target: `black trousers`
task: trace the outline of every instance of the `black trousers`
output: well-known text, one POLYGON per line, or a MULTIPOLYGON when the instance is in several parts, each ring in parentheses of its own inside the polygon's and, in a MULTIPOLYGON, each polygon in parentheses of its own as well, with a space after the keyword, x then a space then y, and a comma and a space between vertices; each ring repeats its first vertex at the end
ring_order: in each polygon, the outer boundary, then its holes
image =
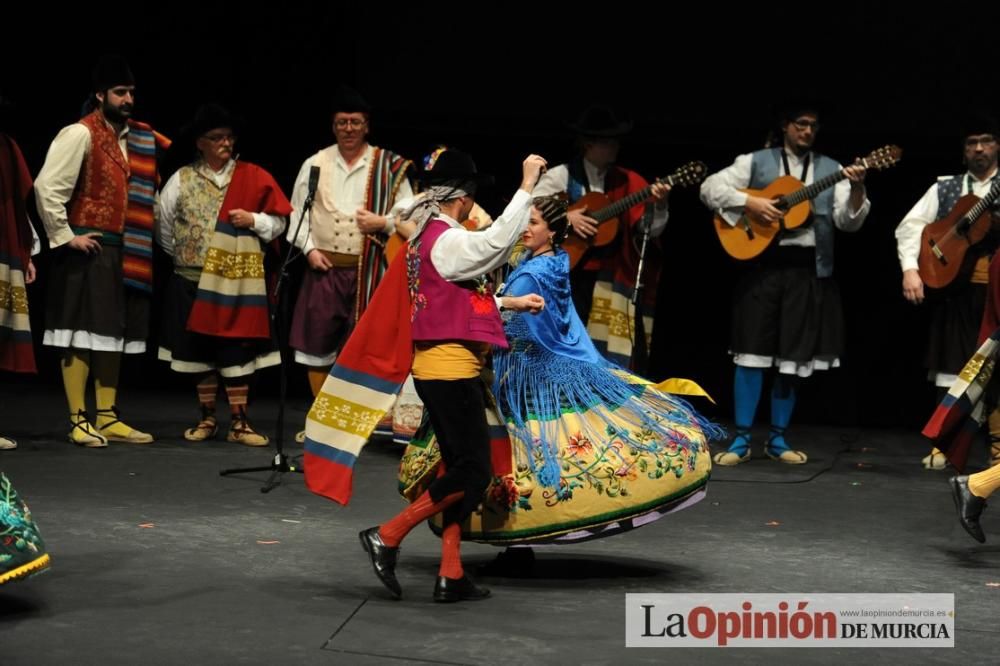
POLYGON ((839 289, 833 278, 817 278, 814 248, 778 246, 767 253, 740 276, 734 288, 731 339, 731 352, 738 354, 752 354, 805 363, 815 358, 842 356, 844 347, 844 321, 839 289))
POLYGON ((485 414, 486 402, 483 382, 478 378, 456 380, 414 380, 416 391, 426 407, 447 472, 432 483, 428 490, 433 501, 438 502, 455 492, 464 492, 463 498, 446 509, 443 514, 444 525, 463 521, 480 503, 491 478, 491 458, 489 432, 485 414))
POLYGON ((925 357, 926 367, 933 373, 958 374, 978 348, 978 335, 987 297, 987 285, 974 283, 960 277, 947 287, 928 294, 928 303, 931 307, 929 334, 925 357))

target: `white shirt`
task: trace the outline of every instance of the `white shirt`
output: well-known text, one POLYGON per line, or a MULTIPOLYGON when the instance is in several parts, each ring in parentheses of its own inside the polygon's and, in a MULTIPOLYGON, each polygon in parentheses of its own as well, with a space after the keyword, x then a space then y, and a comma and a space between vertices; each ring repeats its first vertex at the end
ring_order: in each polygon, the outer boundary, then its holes
MULTIPOLYGON (((85 159, 91 148, 91 132, 84 124, 76 123, 62 129, 50 145, 44 164, 34 183, 37 207, 52 248, 61 246, 76 237, 69 225, 67 205, 73 194, 85 159)), ((118 133, 118 143, 124 157, 128 158, 127 140, 128 124, 118 133)))
MULTIPOLYGON (((323 151, 332 151, 335 169, 332 174, 320 172, 320 186, 330 193, 338 209, 343 213, 353 215, 358 208, 363 208, 367 202, 368 168, 376 147, 369 145, 352 165, 348 165, 340 153, 338 146, 334 144, 323 151)), ((311 169, 317 161, 315 153, 304 161, 294 183, 291 200, 293 210, 289 220, 288 241, 307 254, 315 248, 309 229, 309 218, 304 219, 299 227, 299 216, 308 193, 309 176, 311 169)), ((396 194, 396 200, 412 197, 413 193, 407 178, 403 180, 396 194)), ((389 216, 389 223, 385 229, 386 233, 392 233, 394 229, 393 217, 389 216)))
MULTIPOLYGON (((700 188, 700 197, 706 205, 721 216, 728 224, 735 226, 742 214, 748 195, 738 190, 749 187, 751 174, 752 154, 738 155, 732 165, 706 178, 700 188)), ((833 221, 836 227, 844 231, 856 231, 861 227, 870 210, 870 202, 867 198, 857 211, 850 211, 850 181, 843 179, 833 186, 833 221)), ((815 231, 810 227, 783 232, 779 245, 815 247, 815 231)), ((787 156, 789 169, 795 178, 801 178, 805 155, 798 156, 789 152, 787 156)), ((803 184, 808 185, 814 181, 815 159, 811 157, 803 184)))
MULTIPOLYGON (((533 191, 533 197, 547 196, 568 191, 570 178, 568 165, 562 164, 549 169, 542 175, 533 191)), ((584 158, 583 163, 585 173, 588 179, 589 191, 604 193, 604 183, 607 169, 600 170, 584 158)), ((654 215, 652 224, 650 228, 650 236, 656 238, 662 233, 668 221, 669 211, 667 207, 654 207, 654 215)))
MULTIPOLYGON (((921 237, 924 226, 946 215, 946 211, 939 214, 938 183, 934 183, 907 214, 896 228, 895 235, 897 242, 897 253, 902 271, 918 269, 918 261, 921 237)), ((991 180, 998 170, 994 169, 985 179, 981 180, 968 173, 962 177, 960 196, 972 194, 981 198, 988 193, 992 185, 991 180), (971 192, 968 186, 970 178, 972 182, 971 192)), ((943 176, 939 180, 949 180, 953 176, 943 176)))
MULTIPOLYGON (((155 227, 157 241, 168 255, 174 256, 174 236, 173 229, 176 219, 177 202, 180 194, 180 171, 173 174, 161 191, 158 202, 158 219, 155 227)), ((254 223, 251 229, 266 244, 280 235, 285 227, 285 217, 250 211, 253 215, 254 223)), ((229 160, 221 170, 208 174, 219 188, 227 188, 231 180, 236 164, 235 160, 229 160)), ((220 211, 222 215, 228 211, 220 211)), ((207 168, 204 173, 211 171, 207 168)))
POLYGON ((506 262, 511 248, 527 227, 529 221, 532 195, 523 190, 518 190, 499 218, 483 230, 472 232, 464 228, 454 219, 441 213, 435 217, 448 223, 451 228, 442 232, 431 251, 431 261, 443 279, 454 282, 476 278, 496 269, 506 262))
POLYGON ((40 253, 40 240, 38 235, 29 217, 29 226, 31 230, 32 236, 32 242, 30 254, 34 256, 40 253))

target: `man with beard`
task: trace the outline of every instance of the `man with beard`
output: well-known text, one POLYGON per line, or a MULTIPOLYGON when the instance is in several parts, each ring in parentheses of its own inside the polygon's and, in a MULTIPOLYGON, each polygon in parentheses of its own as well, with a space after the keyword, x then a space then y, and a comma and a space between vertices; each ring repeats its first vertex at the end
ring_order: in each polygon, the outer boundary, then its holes
MULTIPOLYGON (((995 119, 978 111, 965 120, 963 131, 963 161, 967 168, 965 173, 940 177, 906 215, 895 231, 898 256, 902 270, 902 289, 904 298, 916 306, 925 300, 924 284, 918 271, 918 262, 922 232, 926 225, 947 216, 962 196, 971 194, 983 198, 997 180, 1000 130, 995 119)), ((969 249, 967 259, 974 268, 969 275, 960 275, 932 301, 930 333, 925 360, 929 371, 929 380, 933 381, 939 392, 939 400, 953 384, 966 361, 976 352, 978 334, 986 300, 990 259, 997 246, 998 235, 992 231, 985 239, 969 249)), ((991 441, 991 464, 1000 464, 1000 415, 994 414, 988 419, 991 441)), ((947 460, 940 450, 935 448, 921 461, 926 469, 938 470, 946 468, 947 460)))
POLYGON ((782 232, 779 241, 746 267, 735 283, 730 347, 734 364, 734 435, 727 450, 716 454, 712 461, 723 466, 736 465, 751 459, 751 432, 763 388, 765 372, 775 369, 770 398, 770 430, 764 445, 765 456, 786 464, 805 464, 808 456, 787 444, 785 436, 796 402, 797 382, 815 371, 838 367, 844 344, 842 303, 834 277, 834 229, 851 232, 861 228, 871 208, 864 183, 866 168, 859 163, 846 167, 812 149, 819 130, 819 111, 809 102, 786 103, 780 115, 780 145, 737 156, 733 164, 707 178, 700 187, 701 200, 734 227, 745 212, 772 225, 784 217, 778 199, 748 195, 743 188, 762 189, 778 178, 788 174, 808 185, 839 172, 845 177, 812 200, 810 225, 782 232))
POLYGON ((116 403, 121 353, 144 353, 149 323, 149 299, 152 283, 152 240, 155 192, 159 182, 156 166, 157 150, 165 150, 170 142, 147 125, 132 119, 135 90, 134 76, 121 56, 104 56, 93 70, 93 111, 61 131, 53 141, 35 184, 37 207, 54 251, 46 310, 46 327, 42 343, 62 349, 61 367, 72 427, 68 437, 72 443, 93 448, 106 446, 108 440, 135 443, 151 443, 153 437, 122 422, 116 403), (90 374, 94 377, 97 414, 96 423, 91 423, 85 407, 85 392, 90 374))

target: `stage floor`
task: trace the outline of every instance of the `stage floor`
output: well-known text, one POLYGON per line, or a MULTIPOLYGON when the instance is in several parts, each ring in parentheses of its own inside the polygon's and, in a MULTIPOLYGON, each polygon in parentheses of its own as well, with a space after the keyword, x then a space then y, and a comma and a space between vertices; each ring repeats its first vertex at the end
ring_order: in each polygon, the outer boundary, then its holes
MULTIPOLYGON (((531 577, 478 579, 493 589, 492 600, 443 606, 431 602, 440 541, 421 526, 405 542, 397 572, 405 593, 403 601, 389 601, 358 543, 357 532, 390 516, 403 505, 395 490, 398 449, 384 443, 370 446, 359 461, 352 504, 343 508, 306 491, 300 474, 286 474, 273 493, 259 493, 267 472, 220 478, 219 469, 268 465, 275 448, 253 449, 220 441, 188 444, 179 434, 198 416, 190 395, 132 390, 121 405, 129 422, 159 437, 153 445, 112 444, 105 450, 87 450, 68 443, 63 398, 56 388, 9 386, 0 390, 0 432, 19 439, 20 449, 0 452, 0 466, 31 506, 52 556, 52 570, 29 580, 0 586, 0 664, 298 664, 733 663, 842 663, 853 660, 929 663, 995 663, 1000 649, 1000 516, 985 512, 986 545, 977 544, 960 528, 946 482, 949 472, 925 472, 918 464, 926 449, 915 432, 793 427, 789 439, 812 456, 809 464, 792 468, 760 457, 736 468, 717 468, 702 503, 627 534, 582 544, 539 549, 531 577), (798 649, 681 650, 624 648, 625 592, 715 592, 954 592, 957 630, 954 650, 798 649)), ((495 548, 467 543, 462 551, 469 572, 494 557, 495 548)), ((272 433, 276 404, 267 400, 252 407, 254 425, 272 433)), ((307 406, 299 401, 288 408, 286 440, 300 427, 307 406)))

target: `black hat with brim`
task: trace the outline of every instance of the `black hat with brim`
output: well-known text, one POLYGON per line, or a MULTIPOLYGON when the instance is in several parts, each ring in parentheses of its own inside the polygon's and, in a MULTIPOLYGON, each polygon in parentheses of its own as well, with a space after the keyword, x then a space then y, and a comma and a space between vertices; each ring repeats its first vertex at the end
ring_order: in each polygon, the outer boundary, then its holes
POLYGON ((357 90, 345 85, 341 85, 336 90, 331 101, 331 114, 335 114, 339 112, 348 113, 363 113, 367 115, 371 115, 371 106, 367 101, 357 90))
POLYGON ((221 128, 230 128, 234 134, 239 134, 243 124, 241 120, 232 114, 222 105, 215 103, 207 103, 198 108, 191 122, 184 126, 181 131, 181 142, 193 142, 211 130, 221 128))
POLYGON ((629 120, 620 119, 610 107, 594 105, 585 109, 574 123, 568 123, 569 129, 582 136, 602 138, 612 138, 622 136, 632 131, 633 123, 629 120))
POLYGON ((822 106, 817 100, 807 96, 802 96, 798 97, 790 97, 779 101, 775 107, 775 116, 779 124, 796 120, 805 114, 820 116, 822 106))
POLYGON ((473 160, 468 154, 454 149, 448 149, 440 154, 431 169, 419 170, 413 178, 424 186, 443 185, 451 183, 460 184, 471 182, 476 183, 477 187, 487 187, 493 185, 495 178, 491 175, 479 173, 473 160))
POLYGON ((110 54, 102 56, 92 71, 93 92, 101 92, 119 86, 130 86, 135 85, 135 79, 125 59, 119 55, 110 54))
POLYGON ((962 138, 987 134, 992 135, 995 139, 1000 139, 1000 127, 995 116, 982 109, 974 109, 965 113, 961 120, 961 125, 960 130, 962 138))

